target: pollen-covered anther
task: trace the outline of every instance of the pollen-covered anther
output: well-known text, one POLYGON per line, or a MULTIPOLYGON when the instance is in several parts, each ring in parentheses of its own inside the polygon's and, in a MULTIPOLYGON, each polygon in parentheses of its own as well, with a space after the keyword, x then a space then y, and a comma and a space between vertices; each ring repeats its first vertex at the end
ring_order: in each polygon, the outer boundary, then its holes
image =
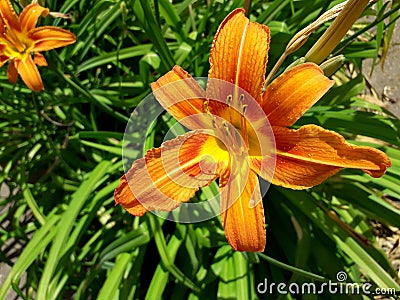
POLYGON ((210 101, 207 100, 203 102, 203 111, 206 113, 210 113, 208 103, 210 101))
POLYGON ((246 104, 241 104, 243 103, 244 95, 242 94, 239 100, 241 105, 242 112, 241 117, 241 124, 242 136, 244 141, 247 147, 249 145, 248 140, 247 125, 247 121, 245 116, 247 109, 248 105, 246 104))
POLYGON ((233 97, 231 96, 233 95, 228 95, 226 99, 226 103, 228 107, 230 107, 232 102, 233 97))
POLYGON ((212 119, 212 125, 214 129, 217 128, 216 122, 216 118, 214 116, 212 119))
POLYGON ((227 121, 223 120, 221 124, 223 128, 223 132, 227 138, 228 137, 232 142, 233 138, 233 137, 227 121))
POLYGON ((244 98, 244 94, 240 94, 239 99, 239 107, 242 107, 243 105, 244 98))
POLYGON ((203 102, 203 109, 204 113, 205 113, 209 116, 211 117, 212 125, 215 130, 217 127, 217 125, 216 116, 211 113, 209 109, 209 101, 207 100, 203 102))

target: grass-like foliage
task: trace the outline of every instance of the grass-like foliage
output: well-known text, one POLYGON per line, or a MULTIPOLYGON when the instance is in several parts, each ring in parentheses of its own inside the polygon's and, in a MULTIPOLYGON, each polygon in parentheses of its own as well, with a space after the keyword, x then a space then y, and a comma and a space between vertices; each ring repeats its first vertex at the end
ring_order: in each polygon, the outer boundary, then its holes
MULTIPOLYGON (((163 220, 149 213, 138 219, 114 204, 113 193, 123 172, 122 151, 123 134, 131 112, 151 90, 149 84, 178 64, 194 76, 207 76, 209 52, 214 35, 223 18, 235 8, 243 6, 243 1, 202 0, 198 1, 141 0, 47 1, 43 4, 53 12, 69 13, 69 19, 47 17, 39 19, 41 24, 58 26, 76 34, 76 44, 44 53, 50 66, 40 68, 45 90, 37 93, 30 91, 20 79, 15 86, 7 81, 7 67, 0 69, 0 180, 10 188, 10 195, 0 200, 0 262, 12 269, 0 288, 0 300, 12 290, 22 299, 350 299, 368 299, 374 295, 279 295, 275 287, 271 294, 257 294, 257 286, 267 278, 269 283, 315 283, 317 287, 329 280, 337 281, 336 274, 340 271, 347 272, 347 282, 372 284, 371 293, 376 287, 399 289, 399 279, 385 253, 377 243, 373 224, 379 223, 386 227, 400 227, 400 210, 390 203, 400 201, 400 122, 384 109, 362 99, 359 95, 366 87, 361 63, 368 57, 376 61, 385 48, 398 14, 399 1, 379 1, 363 13, 369 17, 360 19, 333 53, 345 55, 346 63, 333 77, 337 84, 295 125, 316 124, 336 131, 357 145, 370 145, 383 151, 391 158, 392 166, 382 178, 376 179, 357 171, 345 169, 322 184, 306 191, 297 191, 271 186, 264 200, 267 228, 267 247, 263 254, 234 252, 227 243, 219 218, 195 224, 181 224, 163 220)), ((315 0, 284 0, 266 1, 252 0, 249 20, 268 25, 271 31, 271 41, 268 70, 274 65, 292 37, 339 1, 315 0)), ((157 146, 173 122, 166 116, 157 120, 145 143, 136 150, 157 146)), ((321 26, 300 49, 286 59, 278 73, 307 52, 330 23, 321 26)), ((217 185, 211 185, 195 195, 200 201, 218 192, 217 185)), ((23 1, 12 1, 17 11, 23 1)))

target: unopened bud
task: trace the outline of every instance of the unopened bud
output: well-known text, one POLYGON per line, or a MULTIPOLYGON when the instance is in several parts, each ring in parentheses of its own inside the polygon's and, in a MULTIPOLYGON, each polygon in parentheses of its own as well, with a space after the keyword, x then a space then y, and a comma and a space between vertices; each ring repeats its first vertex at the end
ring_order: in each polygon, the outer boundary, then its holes
POLYGON ((298 65, 305 63, 305 58, 303 57, 301 57, 299 58, 290 64, 285 70, 286 71, 287 71, 298 65))
POLYGON ((359 17, 369 3, 369 0, 349 0, 346 4, 343 9, 329 27, 319 39, 315 45, 309 50, 305 56, 306 60, 319 64, 331 53, 348 31, 359 17))
POLYGON ((345 60, 345 59, 344 55, 339 55, 329 59, 320 65, 321 68, 326 76, 328 77, 334 74, 343 64, 345 60))
POLYGON ((48 15, 54 18, 60 18, 67 19, 71 19, 71 14, 67 13, 68 14, 57 12, 50 12, 48 15))

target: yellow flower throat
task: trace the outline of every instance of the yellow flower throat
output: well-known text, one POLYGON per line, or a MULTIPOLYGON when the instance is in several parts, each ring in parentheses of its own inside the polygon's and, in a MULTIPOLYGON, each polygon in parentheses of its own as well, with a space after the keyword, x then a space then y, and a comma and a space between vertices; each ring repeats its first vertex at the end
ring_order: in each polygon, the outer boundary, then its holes
MULTIPOLYGON (((3 54, 11 59, 22 60, 26 59, 26 58, 31 52, 34 46, 33 41, 27 37, 24 33, 13 29, 5 25, 4 26, 3 32, 0 37, 0 44, 4 44, 3 54)), ((4 18, 3 21, 4 23, 4 18)))
POLYGON ((226 100, 227 110, 228 115, 223 117, 223 119, 216 116, 211 113, 208 106, 209 102, 208 100, 204 101, 203 106, 204 112, 211 116, 212 120, 212 124, 214 129, 219 137, 224 137, 224 141, 226 139, 231 142, 231 146, 235 153, 241 155, 248 152, 249 144, 247 126, 247 121, 245 116, 247 105, 243 104, 244 96, 242 93, 239 97, 237 105, 232 104, 233 99, 232 95, 228 95, 226 100), (242 111, 238 111, 239 108, 242 111), (237 106, 238 109, 234 108, 237 106))

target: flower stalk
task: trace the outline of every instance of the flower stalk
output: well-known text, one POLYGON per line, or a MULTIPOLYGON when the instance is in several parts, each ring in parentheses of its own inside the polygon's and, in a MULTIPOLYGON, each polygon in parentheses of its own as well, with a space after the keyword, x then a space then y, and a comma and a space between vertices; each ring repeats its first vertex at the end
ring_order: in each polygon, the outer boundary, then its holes
POLYGON ((349 0, 337 17, 330 26, 324 33, 313 47, 309 50, 305 56, 306 60, 314 63, 319 64, 326 58, 327 58, 334 49, 366 8, 370 0, 349 0))
MULTIPOLYGON (((301 48, 306 42, 311 34, 326 22, 335 18, 338 18, 339 14, 342 15, 343 20, 344 8, 348 8, 354 0, 350 1, 345 1, 336 5, 322 15, 316 20, 306 27, 295 34, 286 47, 285 51, 278 60, 268 75, 265 82, 264 89, 266 88, 267 84, 271 81, 273 77, 287 57, 289 55, 301 48)), ((336 44, 331 44, 328 49, 324 44, 328 42, 327 38, 327 30, 320 39, 317 44, 314 45, 307 54, 305 61, 310 61, 319 64, 330 54, 348 30, 347 28, 341 37, 335 35, 335 39, 339 38, 336 44), (318 53, 322 56, 318 51, 321 51, 320 47, 325 47, 323 52, 325 56, 320 60, 313 60, 313 57, 318 53)), ((360 15, 358 15, 351 23, 347 20, 346 27, 350 28, 360 15)), ((340 25, 342 21, 336 21, 330 26, 330 29, 335 22, 340 25)), ((371 3, 376 2, 376 0, 365 1, 371 3)), ((330 33, 336 34, 333 28, 330 33)), ((360 13, 361 14, 366 5, 364 5, 360 13)))

